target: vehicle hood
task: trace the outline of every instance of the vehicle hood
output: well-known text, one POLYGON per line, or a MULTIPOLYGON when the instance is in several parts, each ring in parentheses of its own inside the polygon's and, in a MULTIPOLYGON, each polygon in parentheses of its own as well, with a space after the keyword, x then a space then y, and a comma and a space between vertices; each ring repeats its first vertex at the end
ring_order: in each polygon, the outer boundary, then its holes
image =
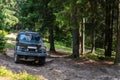
POLYGON ((19 41, 17 44, 22 45, 34 45, 32 46, 38 45, 36 46, 40 45, 44 45, 43 44, 42 42, 33 41, 27 42, 23 41, 19 41))

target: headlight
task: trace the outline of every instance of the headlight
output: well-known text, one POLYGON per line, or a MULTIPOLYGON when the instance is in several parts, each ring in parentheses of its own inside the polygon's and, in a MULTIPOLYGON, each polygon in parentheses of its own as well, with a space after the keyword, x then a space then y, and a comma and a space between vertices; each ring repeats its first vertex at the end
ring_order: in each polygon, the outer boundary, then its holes
POLYGON ((45 46, 41 46, 41 49, 45 49, 46 51, 46 47, 45 46))
POLYGON ((25 51, 25 47, 19 46, 17 46, 17 50, 21 51, 25 51))
POLYGON ((17 46, 17 50, 21 50, 20 46, 17 46))
POLYGON ((41 53, 46 53, 46 47, 45 46, 41 46, 39 50, 41 53))

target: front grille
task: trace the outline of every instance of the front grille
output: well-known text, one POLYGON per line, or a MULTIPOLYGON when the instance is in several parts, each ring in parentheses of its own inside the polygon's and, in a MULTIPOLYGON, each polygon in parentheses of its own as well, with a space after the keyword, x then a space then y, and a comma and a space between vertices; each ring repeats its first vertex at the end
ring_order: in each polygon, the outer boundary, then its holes
POLYGON ((38 50, 39 53, 42 53, 42 50, 38 50))
POLYGON ((36 49, 28 49, 29 52, 36 52, 36 49))

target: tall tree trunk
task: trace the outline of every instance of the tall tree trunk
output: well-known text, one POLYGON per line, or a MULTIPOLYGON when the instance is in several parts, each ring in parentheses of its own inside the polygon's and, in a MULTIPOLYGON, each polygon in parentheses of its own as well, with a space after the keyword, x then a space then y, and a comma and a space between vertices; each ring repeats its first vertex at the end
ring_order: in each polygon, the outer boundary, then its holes
MULTIPOLYGON (((120 27, 118 31, 119 31, 117 38, 117 48, 116 51, 117 49, 116 53, 115 64, 119 64, 120 66, 120 27)), ((120 18, 120 17, 119 16, 119 18, 120 18)))
POLYGON ((52 0, 43 0, 44 2, 44 19, 45 23, 44 21, 45 27, 48 26, 50 27, 48 27, 49 31, 49 37, 50 47, 49 51, 51 52, 55 52, 54 39, 54 28, 55 24, 54 26, 55 16, 53 15, 53 11, 48 5, 48 3, 52 0))
POLYGON ((92 44, 91 53, 95 53, 95 26, 93 26, 92 37, 92 44))
POLYGON ((79 28, 77 28, 73 30, 73 54, 72 54, 74 58, 80 57, 79 56, 79 28))
POLYGON ((75 58, 79 57, 79 24, 78 23, 76 13, 77 15, 77 6, 76 1, 78 0, 74 0, 74 2, 73 0, 71 4, 72 10, 72 15, 71 13, 72 20, 73 34, 73 51, 72 56, 75 58))
POLYGON ((50 50, 48 51, 53 52, 55 52, 54 39, 53 27, 51 25, 51 28, 49 28, 49 38, 50 46, 50 50))
POLYGON ((81 30, 82 28, 81 37, 81 55, 84 55, 85 51, 85 18, 84 20, 83 18, 82 23, 81 30))
POLYGON ((105 56, 107 57, 111 57, 112 53, 112 32, 111 19, 111 1, 110 0, 106 0, 106 21, 105 34, 105 56))
POLYGON ((119 29, 120 25, 120 10, 119 6, 120 8, 119 0, 117 0, 116 4, 117 2, 117 11, 118 9, 117 14, 117 18, 118 16, 117 20, 118 18, 117 23, 118 30, 117 33, 118 33, 117 36, 117 42, 116 53, 115 64, 116 64, 120 65, 120 27, 119 29))
POLYGON ((97 2, 92 0, 90 1, 91 5, 91 9, 92 13, 91 15, 92 21, 91 19, 92 23, 92 38, 91 36, 92 40, 92 44, 91 53, 95 53, 95 33, 96 21, 95 22, 96 16, 95 18, 96 14, 96 12, 97 8, 96 10, 97 2))
POLYGON ((82 42, 81 38, 82 40, 81 36, 82 32, 81 31, 82 23, 80 23, 79 26, 79 52, 82 56, 81 51, 81 40, 82 42))

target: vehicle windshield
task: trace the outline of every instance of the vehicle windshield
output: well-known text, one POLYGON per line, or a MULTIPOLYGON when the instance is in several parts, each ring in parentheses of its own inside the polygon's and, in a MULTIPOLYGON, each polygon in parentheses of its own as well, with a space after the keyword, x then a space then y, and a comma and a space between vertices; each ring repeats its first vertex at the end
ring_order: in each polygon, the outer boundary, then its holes
POLYGON ((30 34, 26 33, 28 34, 21 34, 19 38, 19 40, 28 42, 32 41, 37 42, 42 42, 41 36, 38 34, 34 34, 28 33, 30 34))

